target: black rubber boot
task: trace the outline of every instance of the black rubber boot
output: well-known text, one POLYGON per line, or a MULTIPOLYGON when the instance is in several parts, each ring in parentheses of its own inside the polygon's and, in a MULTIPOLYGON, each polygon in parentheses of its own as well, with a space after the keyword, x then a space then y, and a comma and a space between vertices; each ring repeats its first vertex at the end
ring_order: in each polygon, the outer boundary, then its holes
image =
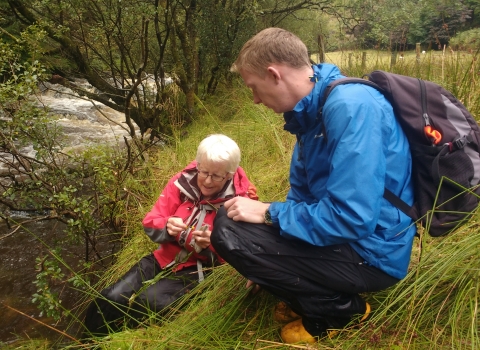
POLYGON ((108 335, 111 332, 119 331, 124 316, 123 312, 113 305, 113 302, 100 298, 96 298, 88 307, 85 316, 84 324, 85 330, 82 336, 82 339, 86 339, 95 336, 99 337, 108 335))
POLYGON ((358 317, 359 321, 367 313, 367 303, 358 295, 350 295, 341 294, 329 298, 328 302, 323 301, 322 309, 323 313, 317 317, 303 317, 302 322, 305 328, 312 336, 323 337, 329 334, 328 330, 344 328, 358 317))

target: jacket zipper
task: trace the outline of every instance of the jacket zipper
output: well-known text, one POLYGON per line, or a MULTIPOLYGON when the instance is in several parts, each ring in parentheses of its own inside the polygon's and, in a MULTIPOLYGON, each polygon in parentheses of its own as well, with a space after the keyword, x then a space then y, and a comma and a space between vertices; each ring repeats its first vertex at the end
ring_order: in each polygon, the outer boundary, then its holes
POLYGON ((430 118, 427 112, 427 108, 426 103, 427 105, 426 98, 426 88, 424 80, 418 79, 420 87, 421 96, 422 114, 424 121, 424 130, 426 126, 432 126, 430 122, 430 118))

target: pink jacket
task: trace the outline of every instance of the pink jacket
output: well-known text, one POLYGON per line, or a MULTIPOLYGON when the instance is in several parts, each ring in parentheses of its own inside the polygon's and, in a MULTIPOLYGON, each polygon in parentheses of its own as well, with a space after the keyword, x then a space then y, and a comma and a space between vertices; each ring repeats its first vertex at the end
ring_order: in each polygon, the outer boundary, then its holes
POLYGON ((176 236, 170 236, 166 229, 167 220, 171 217, 180 217, 190 227, 195 226, 197 230, 205 224, 212 230, 213 222, 218 208, 226 201, 235 196, 240 196, 258 199, 255 186, 250 182, 242 168, 238 167, 232 181, 228 181, 222 191, 216 199, 199 201, 200 193, 197 184, 196 161, 193 161, 181 172, 172 177, 160 195, 152 210, 146 215, 142 222, 145 232, 151 240, 160 244, 159 248, 153 252, 156 259, 163 269, 176 263, 173 271, 177 271, 189 266, 197 265, 197 260, 203 263, 211 263, 211 259, 216 258, 219 263, 225 262, 215 251, 211 245, 207 248, 202 250, 199 248, 196 252, 191 233, 195 229, 188 229, 176 236))

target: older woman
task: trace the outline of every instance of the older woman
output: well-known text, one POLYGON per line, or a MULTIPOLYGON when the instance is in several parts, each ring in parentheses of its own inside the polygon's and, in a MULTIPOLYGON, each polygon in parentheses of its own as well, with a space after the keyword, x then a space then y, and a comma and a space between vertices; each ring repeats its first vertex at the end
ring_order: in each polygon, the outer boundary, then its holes
POLYGON ((101 296, 92 302, 87 310, 84 324, 87 331, 85 335, 104 335, 111 331, 117 331, 122 323, 126 315, 130 321, 130 326, 148 314, 148 310, 155 312, 163 310, 204 278, 203 267, 225 262, 210 244, 210 236, 214 219, 218 208, 226 201, 235 196, 240 196, 258 199, 255 188, 250 182, 240 166, 240 151, 236 143, 225 135, 215 134, 204 139, 198 146, 196 160, 192 162, 182 171, 170 179, 151 211, 146 215, 143 221, 144 230, 153 242, 160 243, 159 248, 143 258, 118 281, 101 292, 101 296))

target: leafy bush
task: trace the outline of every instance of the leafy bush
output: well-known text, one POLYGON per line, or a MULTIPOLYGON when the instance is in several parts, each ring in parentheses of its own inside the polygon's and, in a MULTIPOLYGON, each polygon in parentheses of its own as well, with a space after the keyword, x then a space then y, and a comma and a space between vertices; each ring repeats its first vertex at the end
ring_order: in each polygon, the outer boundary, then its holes
MULTIPOLYGON (((61 296, 55 290, 62 290, 60 284, 65 282, 64 276, 69 268, 63 261, 69 252, 63 249, 61 254, 54 253, 57 247, 64 247, 70 243, 85 243, 85 261, 98 263, 97 268, 102 265, 104 257, 110 255, 111 251, 101 252, 98 248, 99 241, 113 240, 106 234, 122 231, 126 211, 131 210, 127 203, 133 203, 128 190, 136 186, 137 173, 142 171, 143 155, 148 146, 141 140, 125 140, 125 145, 84 146, 83 150, 68 151, 65 147, 64 136, 61 129, 45 108, 36 107, 35 101, 39 82, 47 79, 44 68, 35 57, 40 54, 35 45, 31 45, 32 40, 44 34, 33 26, 13 42, 0 41, 0 165, 2 169, 0 185, 0 203, 9 210, 1 210, 0 216, 5 219, 14 233, 23 224, 10 218, 10 211, 30 211, 42 216, 32 220, 54 220, 63 224, 66 234, 61 236, 55 247, 46 247, 50 254, 47 258, 42 257, 36 282, 38 292, 32 297, 44 314, 58 319, 62 315, 60 302, 61 296)), ((29 232, 38 239, 34 232, 29 232)))
POLYGON ((462 32, 458 34, 451 39, 449 43, 452 48, 457 51, 459 50, 468 51, 472 51, 474 52, 480 49, 480 28, 475 28, 470 30, 462 32))

